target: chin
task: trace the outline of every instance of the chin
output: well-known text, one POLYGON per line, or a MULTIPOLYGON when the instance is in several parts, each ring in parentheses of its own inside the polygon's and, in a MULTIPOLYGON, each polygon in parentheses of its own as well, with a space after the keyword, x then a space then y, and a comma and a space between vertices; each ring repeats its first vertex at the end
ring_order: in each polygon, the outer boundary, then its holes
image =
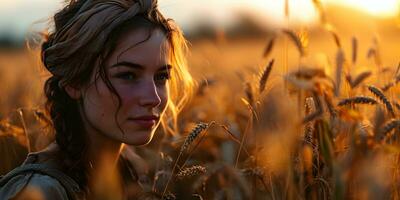
POLYGON ((128 145, 132 145, 137 146, 147 145, 152 139, 154 134, 154 130, 150 130, 152 131, 136 131, 131 133, 127 133, 127 135, 123 140, 122 142, 128 145))

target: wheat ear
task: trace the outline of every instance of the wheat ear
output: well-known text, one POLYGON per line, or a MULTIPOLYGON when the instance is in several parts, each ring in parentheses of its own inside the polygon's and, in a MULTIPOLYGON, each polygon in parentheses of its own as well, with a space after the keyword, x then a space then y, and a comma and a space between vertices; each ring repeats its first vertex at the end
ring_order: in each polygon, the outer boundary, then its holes
POLYGON ((264 90, 266 85, 266 83, 270 74, 272 70, 272 67, 274 63, 274 59, 272 59, 268 64, 262 73, 260 78, 259 85, 259 91, 260 95, 264 90))
POLYGON ((204 174, 206 172, 206 168, 204 166, 196 165, 195 166, 187 167, 183 169, 178 173, 177 173, 176 177, 181 180, 187 178, 188 178, 202 174, 204 174))
POLYGON ((381 136, 382 134, 383 138, 390 132, 396 128, 400 128, 400 120, 392 120, 382 127, 381 136))
POLYGON ((377 104, 377 101, 374 99, 370 97, 360 96, 356 96, 358 97, 348 98, 344 99, 339 102, 338 105, 339 106, 343 106, 357 104, 377 104))
POLYGON ((389 101, 380 89, 374 86, 368 86, 369 91, 375 95, 380 100, 384 103, 388 111, 391 113, 392 117, 395 117, 395 113, 391 103, 389 101))

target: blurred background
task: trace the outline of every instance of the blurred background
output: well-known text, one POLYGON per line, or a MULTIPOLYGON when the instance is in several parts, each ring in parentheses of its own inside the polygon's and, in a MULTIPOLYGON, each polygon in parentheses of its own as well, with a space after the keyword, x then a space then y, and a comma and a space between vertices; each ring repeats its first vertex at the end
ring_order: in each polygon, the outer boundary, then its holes
MULTIPOLYGON (((212 129, 203 143, 197 148, 203 148, 190 160, 191 164, 207 164, 207 167, 223 166, 219 173, 227 173, 226 180, 220 176, 213 182, 220 184, 210 189, 225 188, 227 183, 234 182, 232 173, 239 169, 255 174, 254 169, 258 168, 257 154, 263 155, 261 162, 268 172, 266 194, 274 199, 274 189, 278 195, 278 199, 289 199, 299 191, 307 199, 333 199, 324 197, 326 186, 337 197, 371 197, 355 199, 382 199, 382 194, 390 195, 391 199, 400 199, 400 136, 383 142, 377 139, 382 129, 385 134, 397 128, 396 133, 400 134, 399 121, 395 114, 400 111, 400 0, 159 0, 159 7, 166 16, 175 20, 183 30, 189 42, 188 64, 191 72, 198 84, 195 97, 180 117, 181 132, 164 144, 165 148, 161 151, 152 144, 154 149, 138 147, 142 152, 146 162, 153 163, 153 173, 158 173, 158 158, 161 152, 161 160, 171 160, 176 157, 180 145, 195 123, 215 121, 229 128, 229 136, 221 129, 212 129), (371 83, 382 90, 394 106, 385 119, 382 107, 358 107, 354 104, 364 104, 372 101, 342 102, 350 97, 367 96, 374 97, 369 86, 371 83), (243 143, 256 156, 249 156, 241 152, 243 143), (260 115, 261 122, 251 128, 255 114, 260 115), (303 155, 292 163, 293 152, 303 155), (291 81, 295 89, 288 87, 284 79, 291 81), (312 144, 312 148, 303 143, 304 138, 312 144), (299 160, 305 161, 304 166, 314 166, 305 169, 299 160), (323 109, 320 104, 320 98, 325 100, 323 109), (256 133, 263 137, 256 140, 256 133), (343 108, 338 101, 348 107, 343 108), (311 113, 318 108, 320 112, 311 113), (251 136, 244 137, 248 131, 251 136), (314 107, 309 102, 316 102, 314 107), (338 119, 334 111, 338 111, 338 119), (240 142, 235 138, 243 138, 240 142), (297 96, 293 95, 297 89, 297 96)), ((43 149, 53 138, 42 129, 47 119, 43 113, 43 82, 48 75, 41 66, 36 43, 40 37, 40 32, 51 26, 51 16, 64 5, 67 0, 0 0, 0 137, 0 158, 8 161, 0 164, 0 175, 5 173, 22 162, 27 152, 43 149)), ((178 184, 175 191, 191 195, 185 187, 191 184, 178 184)), ((243 184, 228 184, 235 192, 239 186, 250 186, 247 182, 243 184)))
MULTIPOLYGON (((272 83, 281 82, 283 75, 298 65, 323 68, 330 77, 333 73, 337 47, 343 49, 347 57, 351 57, 352 41, 356 40, 358 56, 357 67, 353 66, 352 73, 358 73, 363 70, 378 67, 383 70, 396 67, 399 61, 400 37, 400 0, 202 0, 159 0, 159 7, 166 16, 174 19, 181 27, 190 43, 189 67, 196 81, 211 84, 217 81, 222 88, 219 94, 222 99, 234 91, 243 91, 244 76, 258 71, 266 65, 268 59, 275 58, 275 67, 270 79, 272 83), (301 40, 301 46, 306 50, 305 55, 299 55, 297 46, 291 40, 288 30, 301 40)), ((29 51, 26 46, 39 38, 40 32, 51 26, 51 16, 65 4, 66 0, 1 0, 0 7, 0 89, 2 96, 0 100, 0 120, 10 116, 18 108, 29 108, 43 106, 42 85, 47 75, 41 66, 37 55, 38 51, 29 51)), ((389 83, 390 79, 382 81, 381 85, 389 83)), ((214 100, 219 98, 214 96, 214 100)))
MULTIPOLYGON (((190 0, 159 0, 159 6, 165 15, 176 20, 187 33, 193 33, 203 26, 218 27, 225 30, 231 29, 240 23, 246 18, 259 26, 260 29, 273 29, 287 26, 285 15, 285 0, 206 0, 202 1, 190 0)), ((9 40, 17 43, 23 40, 30 28, 40 23, 42 27, 46 25, 40 22, 48 20, 50 16, 60 9, 66 0, 18 0, 10 1, 2 0, 0 8, 0 33, 3 40, 9 40)), ((336 18, 336 21, 348 24, 360 22, 360 18, 364 18, 364 25, 368 25, 368 27, 360 27, 370 29, 378 30, 377 22, 396 18, 399 14, 399 0, 322 0, 323 7, 329 8, 329 17, 336 18)), ((290 13, 290 25, 304 26, 313 27, 318 21, 318 12, 315 8, 312 0, 294 0, 289 2, 288 9, 290 13)))
MULTIPOLYGON (((394 66, 399 60, 398 56, 400 37, 400 0, 288 0, 173 0, 159 0, 159 7, 166 16, 174 19, 181 26, 190 42, 191 53, 189 57, 190 68, 195 77, 199 80, 213 76, 216 80, 220 69, 235 73, 235 69, 256 69, 266 63, 262 56, 268 42, 274 37, 275 47, 270 56, 274 58, 278 69, 288 68, 297 64, 299 59, 294 45, 288 44, 287 37, 281 35, 282 29, 290 29, 297 33, 302 34, 303 44, 307 46, 308 58, 313 64, 322 65, 328 65, 336 51, 334 39, 331 34, 333 32, 339 37, 344 48, 350 48, 352 37, 357 38, 361 57, 365 57, 369 48, 379 42, 380 55, 384 66, 394 66)), ((40 68, 35 67, 39 63, 26 50, 26 41, 37 38, 37 32, 49 27, 51 15, 63 6, 65 0, 1 0, 0 7, 0 78, 1 84, 0 89, 3 95, 0 101, 0 117, 6 115, 14 108, 35 105, 40 97, 41 87, 40 77, 45 76, 40 68)), ((359 63, 360 69, 374 64, 373 59, 360 59, 359 63)), ((278 70, 277 75, 282 75, 278 70)), ((327 68, 328 73, 332 70, 327 68)))

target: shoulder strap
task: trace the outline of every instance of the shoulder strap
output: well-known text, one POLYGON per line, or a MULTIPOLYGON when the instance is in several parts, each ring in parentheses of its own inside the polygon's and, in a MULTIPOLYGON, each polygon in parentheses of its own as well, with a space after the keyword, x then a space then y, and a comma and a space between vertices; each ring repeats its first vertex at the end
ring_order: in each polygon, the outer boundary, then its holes
POLYGON ((27 173, 39 173, 45 175, 47 175, 55 179, 60 182, 60 183, 66 191, 69 198, 69 199, 73 200, 78 199, 77 194, 80 190, 78 184, 71 178, 66 175, 62 172, 56 169, 55 169, 43 164, 27 164, 16 168, 7 174, 1 177, 0 182, 0 187, 6 184, 9 180, 15 176, 27 173))

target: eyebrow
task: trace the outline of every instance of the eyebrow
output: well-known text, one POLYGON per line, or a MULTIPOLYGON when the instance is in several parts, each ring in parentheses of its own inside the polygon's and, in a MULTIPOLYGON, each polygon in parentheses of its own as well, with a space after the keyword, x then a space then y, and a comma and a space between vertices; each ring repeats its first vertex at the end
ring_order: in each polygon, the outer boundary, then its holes
MULTIPOLYGON (((144 66, 139 64, 125 61, 121 61, 121 62, 116 63, 111 66, 110 68, 112 68, 120 66, 128 66, 126 67, 142 70, 146 69, 145 68, 144 66)), ((170 70, 172 67, 172 65, 168 64, 164 65, 161 65, 163 66, 159 67, 158 71, 166 70, 170 70)))

